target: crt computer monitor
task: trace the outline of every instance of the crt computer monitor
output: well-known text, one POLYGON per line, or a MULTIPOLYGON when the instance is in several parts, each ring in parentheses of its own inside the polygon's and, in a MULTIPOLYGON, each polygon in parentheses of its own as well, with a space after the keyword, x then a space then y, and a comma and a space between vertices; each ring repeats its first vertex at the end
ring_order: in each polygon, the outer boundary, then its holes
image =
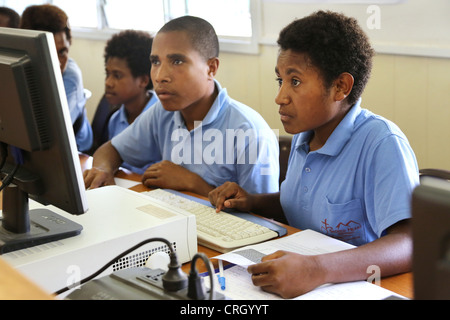
POLYGON ((419 186, 415 188, 412 198, 413 254, 414 298, 419 300, 428 299, 450 299, 450 182, 443 179, 439 179, 428 177, 423 177, 419 186))
POLYGON ((10 185, 2 190, 2 218, 0 230, 0 254, 77 235, 81 232, 82 226, 54 213, 45 206, 41 209, 29 210, 29 198, 45 205, 52 205, 72 214, 77 215, 87 212, 87 203, 81 169, 63 83, 53 35, 47 32, 5 28, 0 28, 0 161, 2 181, 5 186, 7 180, 13 177, 10 185))

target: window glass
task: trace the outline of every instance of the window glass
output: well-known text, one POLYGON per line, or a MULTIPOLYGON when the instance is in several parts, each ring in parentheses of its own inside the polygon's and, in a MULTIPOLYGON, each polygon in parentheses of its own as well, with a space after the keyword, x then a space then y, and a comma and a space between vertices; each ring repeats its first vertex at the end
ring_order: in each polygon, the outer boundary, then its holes
POLYGON ((212 2, 211 0, 187 0, 187 14, 202 17, 211 23, 214 27, 217 34, 222 36, 243 37, 252 37, 252 31, 250 9, 250 1, 246 0, 232 0, 214 1, 214 10, 211 10, 212 2))
POLYGON ((69 19, 70 28, 77 27, 96 28, 100 28, 97 12, 97 1, 93 0, 78 0, 74 1, 60 0, 53 0, 52 4, 60 8, 68 15, 69 19))
MULTIPOLYGON (((186 3, 190 2, 188 1, 190 0, 169 0, 165 3, 167 4, 166 11, 166 21, 168 21, 174 18, 182 16, 187 14, 186 3)), ((214 1, 216 0, 211 0, 214 1)))
POLYGON ((158 31, 164 24, 164 5, 162 0, 107 0, 105 7, 106 24, 109 28, 116 29, 129 29, 144 30, 154 32, 158 31))
POLYGON ((75 36, 93 38, 91 39, 109 37, 111 32, 107 29, 118 30, 131 29, 144 30, 155 34, 168 20, 188 14, 201 17, 207 20, 213 25, 220 40, 222 49, 238 52, 257 52, 257 41, 252 30, 252 19, 258 19, 252 16, 256 9, 250 6, 257 6, 257 0, 80 0, 74 1, 70 0, 0 0, 1 5, 10 7, 21 14, 26 7, 32 4, 38 4, 51 3, 60 7, 68 14, 71 27, 74 31, 75 36))

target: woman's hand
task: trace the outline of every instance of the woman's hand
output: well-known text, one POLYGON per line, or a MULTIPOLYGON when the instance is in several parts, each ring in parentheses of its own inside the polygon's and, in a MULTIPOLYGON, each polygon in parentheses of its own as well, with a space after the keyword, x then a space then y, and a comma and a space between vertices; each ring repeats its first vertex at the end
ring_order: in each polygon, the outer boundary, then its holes
POLYGON ((278 251, 270 255, 265 256, 260 263, 248 267, 248 272, 252 274, 253 285, 261 287, 265 291, 277 294, 284 298, 293 298, 310 291, 323 284, 323 277, 321 273, 321 269, 318 264, 314 256, 307 256, 285 251, 278 251))

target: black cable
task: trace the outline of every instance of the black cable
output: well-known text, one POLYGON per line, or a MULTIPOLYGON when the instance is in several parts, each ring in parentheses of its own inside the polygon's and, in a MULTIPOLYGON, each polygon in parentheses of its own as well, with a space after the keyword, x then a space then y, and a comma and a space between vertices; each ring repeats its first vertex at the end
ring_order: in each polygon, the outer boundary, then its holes
MULTIPOLYGON (((12 183, 13 179, 19 168, 23 163, 24 162, 23 158, 23 154, 21 149, 13 146, 10 146, 11 152, 16 164, 12 171, 2 180, 2 186, 0 187, 0 191, 7 187, 12 183)), ((2 169, 5 164, 8 155, 7 144, 3 143, 1 143, 1 149, 0 147, 1 152, 4 156, 0 165, 0 170, 2 169)))
POLYGON ((2 142, 0 144, 0 151, 2 158, 2 160, 0 164, 0 171, 3 168, 6 162, 8 153, 7 148, 7 144, 6 144, 2 142))
MULTIPOLYGON (((85 278, 80 281, 80 285, 85 283, 95 278, 118 260, 145 244, 150 243, 148 242, 159 241, 164 242, 169 248, 171 253, 175 253, 171 244, 169 241, 163 238, 150 238, 139 243, 120 254, 113 259, 111 260, 100 269, 90 276, 89 276, 85 278)), ((73 288, 73 286, 67 286, 55 292, 56 296, 64 292, 73 288)))
POLYGON ((20 166, 20 164, 16 164, 11 173, 9 173, 7 177, 6 176, 4 180, 2 180, 2 184, 0 187, 0 192, 5 188, 11 184, 15 175, 18 170, 20 166))
POLYGON ((197 258, 201 258, 203 261, 208 271, 209 276, 210 280, 210 290, 209 299, 214 301, 214 275, 212 266, 210 261, 207 256, 203 253, 196 253, 193 258, 191 262, 191 268, 190 272, 189 277, 191 281, 188 293, 188 296, 193 299, 199 299, 198 292, 195 290, 200 290, 201 284, 201 280, 196 269, 196 262, 197 258), (193 283, 198 280, 197 286, 193 283))

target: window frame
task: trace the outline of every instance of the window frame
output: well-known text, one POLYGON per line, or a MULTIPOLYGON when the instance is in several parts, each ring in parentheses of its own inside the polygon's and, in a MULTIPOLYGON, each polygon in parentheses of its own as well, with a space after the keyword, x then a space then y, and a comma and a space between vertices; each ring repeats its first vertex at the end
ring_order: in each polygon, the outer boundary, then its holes
MULTIPOLYGON (((231 37, 219 36, 220 51, 224 52, 251 54, 259 54, 259 42, 261 19, 261 5, 259 0, 250 0, 250 10, 251 18, 252 36, 248 38, 246 37, 231 37)), ((97 29, 93 28, 72 27, 72 34, 74 38, 106 41, 114 34, 120 31, 119 29, 113 29, 105 26, 105 18, 102 13, 103 0, 97 0, 97 6, 98 16, 97 18, 99 26, 97 29)), ((154 34, 158 30, 145 30, 154 34)), ((52 3, 52 0, 48 0, 49 3, 52 3)))

